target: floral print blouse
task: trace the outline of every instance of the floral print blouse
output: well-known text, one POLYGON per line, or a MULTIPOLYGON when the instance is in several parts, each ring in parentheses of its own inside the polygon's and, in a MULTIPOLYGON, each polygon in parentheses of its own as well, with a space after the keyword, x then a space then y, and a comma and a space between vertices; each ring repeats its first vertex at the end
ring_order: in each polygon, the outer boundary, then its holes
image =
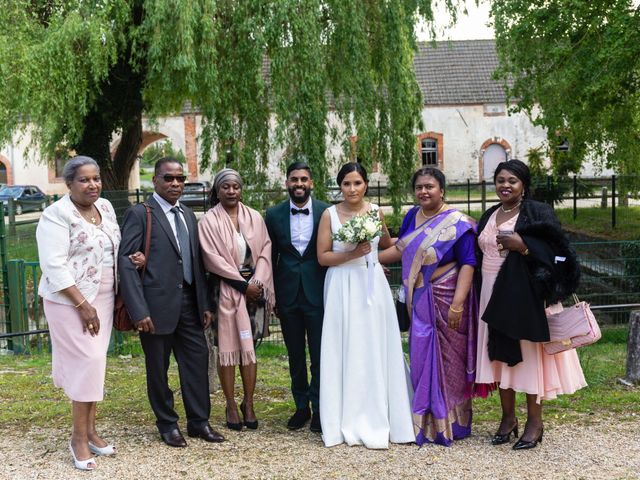
POLYGON ((63 304, 72 303, 60 290, 76 285, 88 302, 92 302, 97 295, 101 280, 105 251, 104 241, 112 241, 113 266, 104 268, 117 268, 117 254, 121 236, 114 209, 108 200, 99 197, 95 204, 103 218, 100 225, 94 225, 83 218, 67 194, 44 211, 37 226, 36 234, 39 258, 42 275, 39 285, 39 295, 48 300, 63 304))

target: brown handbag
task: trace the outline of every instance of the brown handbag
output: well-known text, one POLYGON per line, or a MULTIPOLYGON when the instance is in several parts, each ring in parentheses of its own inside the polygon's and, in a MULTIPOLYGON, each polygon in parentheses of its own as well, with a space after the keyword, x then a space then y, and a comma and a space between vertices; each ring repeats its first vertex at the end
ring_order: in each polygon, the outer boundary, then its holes
MULTIPOLYGON (((121 292, 118 292, 115 297, 113 324, 114 328, 119 331, 127 331, 134 330, 134 324, 126 308, 124 300, 121 292)), ((143 205, 146 211, 146 224, 145 247, 144 251, 145 261, 141 271, 141 281, 144 277, 149 256, 151 232, 151 227, 152 223, 151 218, 151 207, 145 202, 143 205)))

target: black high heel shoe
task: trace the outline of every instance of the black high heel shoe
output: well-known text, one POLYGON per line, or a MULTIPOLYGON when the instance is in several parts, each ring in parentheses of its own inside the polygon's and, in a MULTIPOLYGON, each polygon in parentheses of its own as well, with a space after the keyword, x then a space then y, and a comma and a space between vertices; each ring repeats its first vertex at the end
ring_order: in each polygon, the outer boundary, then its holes
POLYGON ((521 437, 512 447, 515 450, 521 450, 535 448, 538 443, 542 443, 543 435, 544 428, 542 426, 539 437, 535 440, 529 441, 523 441, 521 437))
POLYGON ((514 426, 509 432, 504 434, 496 433, 492 439, 491 442, 492 445, 499 445, 507 443, 510 441, 511 434, 513 433, 514 439, 518 437, 518 424, 517 419, 514 426))
POLYGON ((245 426, 250 429, 255 430, 258 428, 258 420, 252 421, 248 421, 244 418, 246 418, 246 406, 243 401, 240 405, 240 409, 242 413, 245 426))
MULTIPOLYGON (((236 431, 241 431, 242 429, 242 423, 240 422, 235 423, 231 422, 228 421, 228 414, 227 416, 226 425, 228 429, 236 431)), ((228 412, 228 408, 227 406, 225 413, 227 414, 228 412)))

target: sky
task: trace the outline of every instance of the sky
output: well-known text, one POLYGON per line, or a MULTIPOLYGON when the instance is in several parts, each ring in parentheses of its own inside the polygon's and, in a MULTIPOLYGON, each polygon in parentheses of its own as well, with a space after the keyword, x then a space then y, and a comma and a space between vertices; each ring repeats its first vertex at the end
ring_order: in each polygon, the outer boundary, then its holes
MULTIPOLYGON (((436 40, 456 40, 479 39, 489 39, 494 38, 494 32, 492 27, 486 25, 489 21, 490 0, 478 0, 479 5, 476 5, 476 0, 460 0, 467 7, 468 15, 460 14, 457 23, 454 27, 450 28, 444 27, 450 23, 450 18, 444 8, 436 8, 436 40)), ((427 30, 421 32, 419 29, 417 33, 419 41, 427 41, 431 39, 427 30)), ((640 8, 640 0, 634 0, 631 2, 632 8, 636 9, 640 8)))
MULTIPOLYGON (((492 28, 486 25, 489 21, 489 2, 486 0, 481 0, 478 6, 475 0, 464 0, 469 15, 460 14, 457 22, 455 26, 451 28, 445 28, 450 22, 450 18, 444 8, 437 8, 435 13, 436 21, 436 40, 454 40, 477 39, 489 39, 494 38, 494 33, 492 28)), ((419 28, 417 34, 419 40, 426 41, 430 39, 428 30, 419 28)))

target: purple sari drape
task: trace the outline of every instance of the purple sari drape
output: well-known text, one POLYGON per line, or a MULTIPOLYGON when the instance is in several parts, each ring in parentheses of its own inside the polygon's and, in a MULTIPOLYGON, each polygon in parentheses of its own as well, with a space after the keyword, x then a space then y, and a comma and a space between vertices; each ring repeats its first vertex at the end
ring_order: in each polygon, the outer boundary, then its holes
POLYGON ((409 341, 411 376, 414 393, 412 408, 418 446, 428 442, 450 446, 453 441, 470 435, 472 419, 471 398, 480 392, 474 392, 478 311, 476 295, 472 286, 466 300, 460 325, 456 331, 448 327, 447 316, 456 288, 458 276, 458 265, 433 280, 431 278, 441 259, 465 232, 476 229, 472 220, 457 210, 450 208, 416 228, 414 222, 407 233, 399 240, 398 245, 402 250, 402 277, 411 318, 409 341))

